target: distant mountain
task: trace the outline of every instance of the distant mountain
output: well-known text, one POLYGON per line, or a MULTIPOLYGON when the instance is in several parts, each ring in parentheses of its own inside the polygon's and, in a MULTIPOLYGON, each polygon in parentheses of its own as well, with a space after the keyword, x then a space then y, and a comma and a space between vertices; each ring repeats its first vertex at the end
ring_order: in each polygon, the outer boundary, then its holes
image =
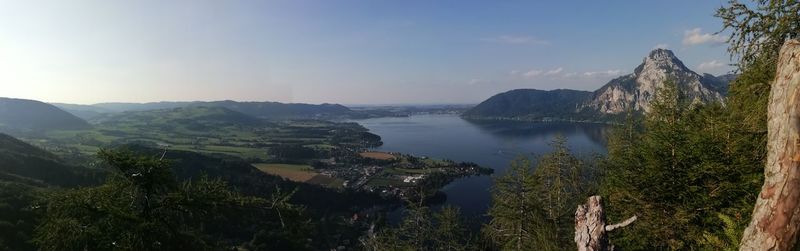
POLYGON ((91 105, 67 104, 65 103, 50 103, 53 105, 80 118, 88 121, 89 120, 102 114, 115 112, 115 111, 104 108, 91 105))
POLYGON ((258 118, 278 120, 282 119, 339 118, 345 118, 358 117, 360 114, 351 110, 344 106, 336 104, 321 104, 317 105, 313 104, 291 103, 267 102, 242 102, 227 100, 221 101, 202 102, 200 101, 190 102, 164 102, 142 103, 102 103, 91 105, 54 104, 72 113, 85 119, 91 119, 105 113, 137 111, 159 110, 186 107, 222 107, 258 118))
POLYGON ((105 126, 111 126, 123 128, 128 127, 152 127, 167 130, 181 126, 191 130, 203 130, 210 126, 215 127, 219 126, 240 125, 254 126, 263 124, 263 121, 248 115, 222 107, 189 106, 169 109, 150 110, 142 111, 132 111, 102 114, 92 119, 92 123, 105 126))
POLYGON ((315 118, 323 118, 344 117, 356 113, 344 106, 336 104, 318 104, 320 105, 293 103, 289 104, 274 102, 247 102, 225 101, 216 101, 197 104, 192 105, 220 106, 252 116, 260 118, 271 119, 315 118))
POLYGON ((529 119, 538 120, 568 120, 576 117, 576 113, 591 96, 593 92, 562 89, 549 91, 545 91, 532 89, 518 89, 495 95, 461 115, 466 118, 493 118, 497 119, 510 118, 525 120, 529 119))
POLYGON ((691 101, 699 103, 724 102, 724 97, 727 93, 728 84, 736 75, 715 76, 708 74, 700 75, 686 67, 670 50, 657 49, 652 51, 634 71, 633 73, 615 78, 594 92, 567 90, 546 91, 527 89, 514 90, 496 95, 464 113, 462 117, 477 119, 559 120, 569 120, 592 121, 607 120, 630 110, 645 113, 649 111, 651 102, 657 89, 663 88, 665 81, 669 79, 675 82, 682 93, 691 101))
POLYGON ((52 105, 37 101, 32 100, 5 98, 0 98, 0 130, 11 131, 38 131, 60 129, 84 129, 92 127, 87 122, 52 105))
POLYGON ((102 172, 65 164, 63 161, 51 153, 4 134, 0 134, 0 180, 24 183, 31 185, 42 186, 47 186, 51 185, 60 186, 68 186, 85 185, 93 183, 99 180, 102 172))

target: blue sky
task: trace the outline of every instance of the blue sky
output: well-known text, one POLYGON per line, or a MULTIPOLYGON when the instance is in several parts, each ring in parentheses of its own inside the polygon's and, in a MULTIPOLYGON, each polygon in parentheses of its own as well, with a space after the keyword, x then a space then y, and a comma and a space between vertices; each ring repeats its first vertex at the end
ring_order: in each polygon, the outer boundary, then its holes
POLYGON ((476 103, 497 93, 517 88, 594 90, 614 77, 632 72, 646 54, 655 47, 668 47, 694 71, 721 74, 731 70, 723 36, 714 35, 722 23, 712 15, 724 1, 335 1, 331 0, 307 1, 14 1, 0 0, 0 96, 35 99, 51 102, 89 103, 114 101, 139 102, 170 100, 233 100, 360 104, 440 103, 476 103))

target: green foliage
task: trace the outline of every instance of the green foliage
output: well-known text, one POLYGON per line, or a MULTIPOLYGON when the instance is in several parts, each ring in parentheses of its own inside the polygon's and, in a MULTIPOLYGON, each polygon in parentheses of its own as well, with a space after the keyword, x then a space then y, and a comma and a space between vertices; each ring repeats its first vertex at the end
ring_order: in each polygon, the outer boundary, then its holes
MULTIPOLYGON (((98 155, 114 170, 114 175, 104 184, 98 187, 75 189, 56 194, 49 198, 41 225, 37 227, 35 242, 44 250, 105 250, 109 249, 138 250, 189 249, 197 250, 218 249, 223 246, 224 234, 228 230, 260 223, 275 218, 270 210, 278 210, 295 221, 299 211, 285 203, 286 199, 280 196, 274 197, 272 201, 253 197, 243 196, 229 190, 225 181, 202 178, 196 181, 178 182, 172 174, 166 161, 150 157, 137 156, 127 151, 103 151, 98 155)), ((292 248, 305 247, 303 238, 298 238, 292 248)), ((285 219, 278 213, 280 221, 285 219)), ((282 229, 278 231, 293 232, 282 229)))
POLYGON ((0 182, 0 250, 35 250, 34 245, 30 243, 37 221, 37 214, 36 210, 43 195, 43 189, 17 183, 9 182, 0 182))
POLYGON ((760 184, 760 164, 751 152, 750 142, 737 141, 740 128, 730 121, 730 112, 719 104, 693 105, 683 100, 674 84, 667 83, 664 89, 658 91, 650 112, 642 121, 631 120, 616 129, 610 138, 608 159, 603 163, 605 174, 601 187, 601 193, 606 199, 609 222, 617 222, 635 214, 640 216, 637 223, 612 234, 614 244, 627 249, 689 249, 702 247, 710 243, 705 236, 715 236, 723 233, 726 228, 737 228, 746 223, 743 219, 748 215, 760 184), (728 226, 719 220, 718 214, 735 215, 737 226, 728 226))
POLYGON ((456 208, 447 206, 435 212, 420 203, 408 203, 406 210, 406 215, 401 223, 396 227, 388 228, 369 236, 362 241, 363 246, 368 250, 446 250, 450 251, 463 250, 477 250, 477 246, 464 225, 460 216, 460 211, 456 208))
POLYGON ((572 154, 566 144, 566 138, 559 135, 551 142, 552 152, 539 158, 534 175, 536 182, 534 194, 539 201, 544 213, 544 218, 552 224, 554 237, 553 241, 559 246, 569 245, 573 241, 574 225, 574 214, 576 206, 585 199, 585 191, 590 185, 584 174, 584 163, 572 154))
POLYGON ((560 250, 564 247, 572 245, 574 229, 573 214, 577 206, 592 189, 594 175, 588 173, 585 163, 571 154, 564 137, 557 136, 551 144, 553 151, 539 158, 534 172, 530 160, 521 157, 515 160, 504 175, 496 179, 493 189, 493 203, 488 212, 492 220, 483 227, 484 234, 503 250, 560 250))
POLYGON ((739 244, 742 237, 742 234, 746 225, 739 222, 733 217, 721 213, 717 215, 719 219, 724 225, 722 232, 716 232, 705 231, 703 234, 704 241, 701 241, 702 246, 708 250, 718 250, 733 251, 738 250, 739 244))
POLYGON ((537 198, 538 184, 533 172, 530 159, 519 157, 513 161, 506 173, 496 179, 492 188, 492 204, 487 213, 491 218, 490 222, 483 227, 483 233, 503 250, 555 250, 558 248, 553 241, 553 230, 543 217, 544 213, 541 203, 537 198))
POLYGON ((787 39, 797 38, 800 34, 800 2, 793 0, 755 0, 755 6, 735 0, 729 0, 728 5, 717 10, 716 16, 722 19, 724 30, 730 30, 731 34, 728 40, 729 46, 728 50, 732 56, 738 57, 740 69, 749 69, 752 65, 764 60, 772 62, 776 60, 779 49, 787 39))

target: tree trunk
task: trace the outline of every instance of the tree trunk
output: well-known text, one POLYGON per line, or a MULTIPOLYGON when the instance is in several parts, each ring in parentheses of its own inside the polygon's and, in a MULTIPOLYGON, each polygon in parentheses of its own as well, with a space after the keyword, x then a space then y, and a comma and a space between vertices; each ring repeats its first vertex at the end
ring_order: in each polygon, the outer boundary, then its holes
POLYGON ((613 225, 605 225, 605 214, 602 204, 602 200, 600 196, 592 196, 587 199, 586 204, 577 206, 575 217, 575 241, 579 251, 605 251, 610 249, 607 234, 615 229, 627 226, 638 218, 634 216, 621 223, 613 225))
POLYGON ((740 250, 790 250, 795 246, 800 222, 800 164, 799 138, 800 125, 800 40, 790 40, 785 43, 781 49, 778 61, 776 77, 771 89, 768 110, 768 122, 767 161, 764 173, 765 181, 754 208, 751 221, 744 233, 741 243, 740 250))

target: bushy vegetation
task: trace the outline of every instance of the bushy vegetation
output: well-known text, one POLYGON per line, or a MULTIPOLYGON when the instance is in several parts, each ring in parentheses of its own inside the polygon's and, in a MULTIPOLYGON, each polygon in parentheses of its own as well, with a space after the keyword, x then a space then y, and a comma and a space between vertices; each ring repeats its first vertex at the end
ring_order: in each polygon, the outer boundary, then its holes
POLYGON ((253 231, 253 225, 275 230, 274 238, 266 239, 271 247, 280 247, 292 249, 303 249, 308 247, 307 239, 302 237, 305 233, 301 210, 287 203, 287 195, 277 195, 270 199, 244 196, 229 189, 227 183, 217 179, 202 178, 194 181, 179 182, 172 173, 167 161, 149 157, 141 157, 125 151, 103 151, 98 155, 113 170, 113 174, 107 182, 97 187, 74 189, 52 195, 45 206, 44 217, 36 230, 35 243, 44 250, 164 250, 187 249, 200 250, 219 249, 232 245, 223 241, 234 239, 243 232, 253 231))

